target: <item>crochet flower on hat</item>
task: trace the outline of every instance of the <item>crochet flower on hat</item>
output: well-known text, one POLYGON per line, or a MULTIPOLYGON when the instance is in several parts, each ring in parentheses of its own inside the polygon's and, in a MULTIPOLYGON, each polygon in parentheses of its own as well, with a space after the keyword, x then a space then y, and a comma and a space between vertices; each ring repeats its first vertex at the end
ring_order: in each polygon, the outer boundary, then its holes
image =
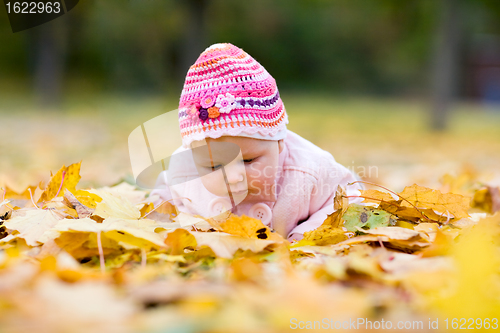
POLYGON ((196 105, 192 105, 187 109, 186 113, 191 120, 196 120, 199 116, 198 117, 199 112, 197 107, 196 105))
POLYGON ((209 119, 210 118, 217 118, 220 114, 220 109, 217 107, 211 107, 207 110, 208 112, 209 119))
POLYGON ((215 100, 214 96, 210 95, 209 96, 205 96, 205 97, 201 99, 200 103, 202 107, 207 109, 211 107, 215 104, 215 100))
POLYGON ((203 121, 207 119, 208 119, 209 114, 207 109, 203 108, 200 108, 199 113, 199 119, 203 121))
POLYGON ((235 106, 235 97, 229 93, 224 94, 226 95, 219 95, 216 100, 215 106, 218 107, 220 112, 223 113, 229 113, 235 106))
POLYGON ((203 121, 209 119, 214 119, 219 117, 221 113, 230 113, 234 109, 236 105, 236 101, 234 96, 229 93, 224 94, 219 94, 216 98, 212 95, 208 95, 202 98, 200 102, 200 106, 193 105, 188 108, 187 114, 192 120, 196 120, 198 118, 203 121))

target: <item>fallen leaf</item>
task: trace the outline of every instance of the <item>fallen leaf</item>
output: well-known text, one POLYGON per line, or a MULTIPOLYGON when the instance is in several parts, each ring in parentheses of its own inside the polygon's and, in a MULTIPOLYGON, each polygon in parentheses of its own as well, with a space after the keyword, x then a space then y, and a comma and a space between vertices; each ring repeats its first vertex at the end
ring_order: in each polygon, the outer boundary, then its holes
POLYGON ((233 260, 230 266, 231 270, 230 278, 235 281, 241 281, 257 283, 261 282, 262 277, 263 273, 263 269, 261 265, 256 261, 249 258, 239 258, 233 260))
POLYGON ((262 223, 261 220, 249 217, 245 215, 241 216, 242 217, 232 214, 227 220, 223 222, 218 224, 218 226, 222 232, 238 236, 251 238, 262 239, 268 239, 273 240, 279 242, 285 240, 279 234, 271 232, 271 229, 262 223))
POLYGON ((364 198, 363 203, 374 203, 379 204, 382 202, 388 202, 395 201, 399 200, 399 198, 395 198, 389 193, 384 192, 377 190, 369 189, 371 190, 360 190, 362 198, 363 196, 364 198))
POLYGON ((379 227, 384 226, 395 225, 396 221, 393 215, 383 210, 372 207, 355 204, 350 204, 343 216, 344 223, 343 225, 348 231, 355 232, 359 226, 363 229, 367 229, 379 227))
POLYGON ((269 245, 277 243, 275 241, 262 239, 241 237, 224 233, 216 232, 190 232, 194 236, 199 247, 203 245, 209 246, 214 252, 218 256, 222 258, 232 258, 234 253, 239 249, 244 250, 249 250, 256 253, 261 251, 269 245))
POLYGON ((76 192, 76 186, 81 178, 79 174, 80 171, 81 161, 78 163, 72 164, 67 167, 63 166, 56 174, 52 176, 47 186, 39 198, 38 203, 52 200, 56 195, 61 197, 64 193, 64 189, 67 189, 72 192, 76 192))
POLYGON ((141 215, 140 211, 127 199, 105 191, 99 191, 98 195, 102 198, 101 202, 97 203, 96 208, 93 214, 99 216, 104 219, 111 217, 121 218, 128 219, 139 219, 141 215))
POLYGON ((296 246, 307 245, 317 245, 321 246, 335 244, 348 239, 344 232, 341 228, 336 228, 331 225, 322 225, 315 230, 309 231, 304 233, 304 238, 296 244, 296 246))
POLYGON ((347 209, 349 204, 349 200, 346 196, 345 190, 340 186, 338 186, 336 192, 334 199, 334 212, 328 215, 322 225, 330 225, 335 228, 337 228, 341 225, 342 217, 347 209))
POLYGON ((36 185, 32 186, 28 186, 23 192, 19 193, 16 192, 7 186, 6 185, 4 190, 0 189, 0 196, 4 191, 4 197, 7 199, 14 199, 18 200, 23 199, 30 200, 31 196, 30 195, 30 189, 32 194, 34 193, 37 187, 36 185))
POLYGON ((171 250, 171 255, 179 255, 184 254, 184 248, 189 247, 196 248, 197 243, 195 237, 191 233, 184 229, 177 229, 167 234, 167 238, 165 239, 165 243, 171 250))
POLYGON ((79 219, 80 218, 85 218, 90 216, 94 211, 94 209, 92 209, 84 205, 67 189, 65 189, 64 197, 68 205, 76 210, 79 219))
POLYGON ((357 227, 358 231, 366 234, 386 236, 390 239, 395 240, 407 240, 421 238, 420 233, 417 231, 405 228, 395 227, 379 227, 372 229, 367 230, 357 227))
POLYGON ((154 209, 154 204, 152 203, 146 203, 140 210, 141 217, 143 217, 154 209))
POLYGON ((153 231, 159 226, 154 221, 142 219, 142 220, 115 218, 111 218, 105 219, 102 223, 98 223, 88 217, 84 219, 72 220, 66 219, 62 220, 51 229, 60 233, 67 232, 81 232, 94 234, 99 232, 102 233, 103 242, 107 239, 112 240, 128 248, 142 248, 149 249, 153 247, 157 248, 164 247, 163 239, 153 231))
POLYGON ((39 240, 43 234, 57 224, 61 218, 61 216, 51 210, 34 209, 24 211, 25 215, 23 216, 17 216, 5 221, 4 225, 8 230, 20 232, 17 237, 24 239, 29 246, 37 246, 41 244, 39 240))
POLYGON ((416 206, 420 208, 428 208, 433 209, 441 213, 446 215, 447 212, 453 215, 453 217, 458 219, 468 217, 468 210, 470 206, 470 198, 462 195, 450 193, 443 194, 439 191, 424 187, 414 184, 414 185, 405 187, 405 189, 401 192, 398 195, 410 202, 411 204, 403 200, 400 206, 407 207, 412 207, 412 204, 416 206))
POLYGON ((500 210, 500 188, 487 186, 487 187, 479 190, 475 192, 471 205, 471 207, 481 209, 486 212, 493 214, 500 210))
POLYGON ((91 209, 95 209, 97 204, 98 203, 102 201, 102 198, 96 194, 90 192, 85 190, 79 190, 75 192, 74 191, 74 195, 77 200, 83 205, 90 208, 91 209))

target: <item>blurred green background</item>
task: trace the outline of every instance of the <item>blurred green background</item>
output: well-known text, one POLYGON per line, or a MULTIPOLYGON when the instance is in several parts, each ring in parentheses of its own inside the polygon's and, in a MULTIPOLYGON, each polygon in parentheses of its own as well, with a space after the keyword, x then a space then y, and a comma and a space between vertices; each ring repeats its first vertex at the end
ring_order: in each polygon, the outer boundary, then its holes
POLYGON ((6 184, 19 190, 48 177, 62 166, 82 160, 82 186, 98 186, 114 184, 131 174, 127 143, 128 134, 143 122, 176 108, 186 72, 202 51, 215 42, 230 42, 244 49, 266 68, 276 80, 290 117, 289 128, 332 153, 337 160, 365 178, 399 189, 412 182, 436 186, 444 173, 458 174, 463 170, 476 170, 478 178, 490 183, 500 183, 500 0, 97 0, 82 1, 69 13, 51 22, 22 32, 12 33, 4 6, 0 11, 0 134, 0 186, 6 184))

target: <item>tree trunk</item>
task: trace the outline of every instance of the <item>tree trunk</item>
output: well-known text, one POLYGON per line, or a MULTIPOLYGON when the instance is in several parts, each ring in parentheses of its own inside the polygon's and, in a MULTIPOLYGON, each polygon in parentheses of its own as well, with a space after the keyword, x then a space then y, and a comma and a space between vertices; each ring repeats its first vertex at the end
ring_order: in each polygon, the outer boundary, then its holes
POLYGON ((33 40, 33 49, 34 53, 33 57, 34 71, 34 91, 39 104, 41 108, 56 107, 60 105, 61 99, 67 44, 67 22, 65 15, 42 25, 32 28, 33 40))
POLYGON ((207 47, 206 42, 206 35, 205 31, 206 27, 205 20, 205 14, 208 2, 208 0, 183 0, 187 8, 187 17, 184 25, 185 29, 180 61, 182 78, 183 79, 190 66, 194 63, 201 52, 207 47))
POLYGON ((437 43, 435 49, 433 68, 432 97, 432 110, 431 125, 432 129, 440 131, 446 129, 448 121, 450 108, 454 100, 457 86, 460 36, 460 0, 439 0, 440 4, 440 18, 437 27, 437 43))

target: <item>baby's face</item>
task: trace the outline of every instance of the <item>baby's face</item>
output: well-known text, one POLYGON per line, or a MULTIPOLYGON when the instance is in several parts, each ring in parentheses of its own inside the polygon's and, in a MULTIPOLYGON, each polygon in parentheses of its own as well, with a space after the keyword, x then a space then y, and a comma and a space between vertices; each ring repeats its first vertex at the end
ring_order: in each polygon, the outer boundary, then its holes
POLYGON ((193 158, 205 188, 215 195, 227 197, 230 190, 235 202, 276 201, 275 182, 279 158, 279 154, 283 148, 283 140, 277 141, 262 140, 242 137, 223 136, 217 139, 206 138, 206 144, 202 141, 195 141, 192 145, 193 158))

